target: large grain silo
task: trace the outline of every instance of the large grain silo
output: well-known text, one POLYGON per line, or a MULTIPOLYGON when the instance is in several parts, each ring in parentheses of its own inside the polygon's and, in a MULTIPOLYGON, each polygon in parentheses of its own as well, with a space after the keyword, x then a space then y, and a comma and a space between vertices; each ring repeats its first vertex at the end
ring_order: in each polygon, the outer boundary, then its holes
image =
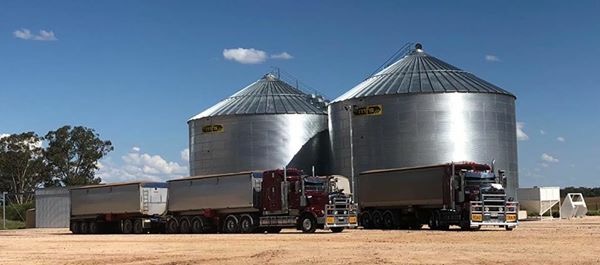
POLYGON ((506 170, 508 193, 514 197, 518 183, 518 174, 515 111, 515 96, 509 92, 479 78, 472 74, 449 64, 424 52, 421 45, 417 44, 406 56, 368 78, 332 102, 329 107, 329 125, 333 156, 333 172, 350 176, 352 162, 356 173, 368 170, 417 166, 458 161, 471 161, 490 164, 494 159, 496 168, 506 170), (349 124, 352 124, 354 159, 351 161, 349 124))
POLYGON ((318 173, 328 171, 322 166, 327 166, 329 157, 329 142, 327 130, 327 116, 326 105, 322 97, 305 93, 283 81, 273 74, 267 74, 257 81, 188 120, 190 141, 190 175, 213 174, 290 167, 301 168, 308 174, 314 164, 318 173))

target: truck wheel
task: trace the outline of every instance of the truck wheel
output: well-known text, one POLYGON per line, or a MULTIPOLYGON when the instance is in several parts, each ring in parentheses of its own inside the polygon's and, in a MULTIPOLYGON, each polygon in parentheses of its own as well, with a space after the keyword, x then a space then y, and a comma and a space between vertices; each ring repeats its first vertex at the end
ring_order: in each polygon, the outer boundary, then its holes
POLYGON ((122 221, 122 225, 121 232, 125 234, 131 234, 133 231, 133 224, 132 220, 128 219, 122 221))
POLYGON ((166 224, 166 233, 170 234, 174 234, 179 233, 179 222, 174 218, 169 218, 166 224))
POLYGON ((80 226, 80 230, 81 234, 87 234, 89 233, 88 224, 87 222, 81 222, 80 226))
POLYGON ((396 222, 392 212, 388 210, 389 211, 384 212, 383 217, 383 228, 386 229, 394 229, 396 226, 396 222))
POLYGON ((302 216, 300 220, 300 224, 301 230, 305 233, 314 233, 316 230, 316 225, 317 225, 316 221, 314 217, 308 214, 306 214, 302 216))
POLYGON ((191 232, 197 234, 206 232, 205 231, 205 227, 203 218, 197 216, 192 219, 191 228, 191 232))
POLYGON ((436 213, 433 213, 430 217, 428 225, 431 231, 432 230, 438 230, 439 228, 439 220, 436 213))
POLYGON ((330 230, 334 233, 339 233, 343 231, 345 229, 342 227, 332 227, 330 230))
POLYGON ((508 231, 512 231, 514 228, 515 227, 511 227, 507 226, 504 228, 508 231))
POLYGON ((88 224, 89 233, 92 234, 98 234, 99 232, 99 224, 97 222, 93 221, 88 224))
POLYGON ((224 231, 227 233, 238 233, 240 229, 239 220, 239 219, 237 216, 233 215, 228 215, 225 220, 224 225, 224 231))
POLYGON ((133 222, 133 233, 138 234, 142 234, 144 232, 143 223, 142 219, 135 219, 133 222))
POLYGON ((240 224, 240 231, 243 233, 250 233, 254 232, 255 228, 254 222, 251 216, 249 215, 244 215, 241 217, 240 224))
POLYGON ((373 223, 373 227, 377 229, 382 229, 383 227, 383 217, 381 211, 377 210, 376 209, 373 213, 372 217, 373 223))
POLYGON ((70 229, 73 234, 79 234, 80 232, 80 222, 74 222, 72 221, 70 225, 70 229))
POLYGON ((409 224, 409 229, 414 230, 418 230, 422 229, 423 224, 419 223, 417 222, 419 221, 415 221, 409 224))
POLYGON ((361 213, 360 218, 360 225, 365 229, 371 229, 373 228, 372 219, 371 213, 368 211, 364 211, 366 212, 361 213))
POLYGON ((191 232, 191 225, 189 220, 190 219, 186 217, 182 217, 179 222, 179 232, 183 234, 187 234, 191 232))

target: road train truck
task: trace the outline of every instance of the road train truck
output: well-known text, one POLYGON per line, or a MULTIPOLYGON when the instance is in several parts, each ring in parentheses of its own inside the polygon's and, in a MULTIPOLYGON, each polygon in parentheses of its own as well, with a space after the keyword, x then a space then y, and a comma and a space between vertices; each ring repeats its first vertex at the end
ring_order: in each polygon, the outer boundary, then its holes
POLYGON ((452 225, 456 225, 465 230, 475 230, 485 226, 499 226, 511 230, 517 226, 518 203, 507 197, 503 184, 505 181, 504 172, 500 170, 495 174, 493 168, 487 165, 468 162, 460 162, 418 167, 391 169, 373 170, 360 173, 358 180, 358 201, 360 208, 360 218, 359 222, 365 229, 419 229, 426 223, 431 229, 440 230, 446 230, 452 225))
POLYGON ((335 181, 330 177, 303 176, 302 171, 294 169, 279 169, 260 172, 249 172, 191 177, 168 181, 169 194, 166 227, 167 233, 201 233, 208 232, 243 233, 260 232, 277 233, 283 228, 295 228, 311 234, 318 228, 339 232, 346 228, 357 226, 357 207, 351 196, 338 189, 335 181))
POLYGON ((73 188, 70 191, 71 210, 70 229, 73 233, 78 234, 114 232, 129 233, 142 233, 152 231, 160 231, 164 225, 163 216, 166 211, 167 193, 167 184, 158 182, 130 182, 104 185, 92 185, 73 188))

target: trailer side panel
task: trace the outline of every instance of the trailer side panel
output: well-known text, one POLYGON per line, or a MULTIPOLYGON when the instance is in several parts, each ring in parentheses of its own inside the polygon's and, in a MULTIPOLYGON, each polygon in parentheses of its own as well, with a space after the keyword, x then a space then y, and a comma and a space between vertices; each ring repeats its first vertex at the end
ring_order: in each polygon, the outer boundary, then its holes
POLYGON ((142 213, 140 198, 140 187, 139 183, 135 183, 126 185, 99 187, 81 188, 71 190, 70 194, 71 198, 71 216, 107 214, 121 214, 142 213))
POLYGON ((412 206, 431 207, 442 207, 448 196, 449 180, 447 176, 447 166, 436 166, 431 167, 408 169, 387 170, 366 172, 359 175, 359 204, 362 207, 397 207, 412 206))

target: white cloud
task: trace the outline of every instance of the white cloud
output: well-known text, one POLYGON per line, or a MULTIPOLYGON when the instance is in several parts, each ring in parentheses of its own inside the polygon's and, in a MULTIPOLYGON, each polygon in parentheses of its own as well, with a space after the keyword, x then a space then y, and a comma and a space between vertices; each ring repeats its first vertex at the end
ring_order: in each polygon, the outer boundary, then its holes
POLYGON ((546 133, 544 130, 540 130, 540 134, 543 135, 547 134, 546 133))
POLYGON ((30 30, 28 29, 22 28, 22 29, 14 31, 13 33, 14 37, 25 40, 47 41, 54 41, 58 40, 55 35, 53 31, 40 30, 38 34, 32 34, 30 30))
POLYGON ((0 134, 0 139, 6 137, 10 136, 10 134, 0 134))
POLYGON ((556 140, 560 142, 564 142, 567 140, 563 137, 560 136, 555 139, 558 139, 556 140))
POLYGON ((187 148, 185 149, 180 152, 181 160, 188 162, 189 160, 189 148, 187 148))
POLYGON ((552 163, 558 163, 559 161, 560 160, 546 153, 544 153, 541 155, 541 159, 544 161, 552 163))
POLYGON ((493 55, 487 54, 489 55, 485 55, 485 60, 489 62, 498 62, 500 61, 499 57, 495 56, 497 55, 493 55))
POLYGON ((286 52, 281 52, 283 53, 276 54, 272 54, 270 57, 273 59, 278 59, 287 60, 295 58, 290 54, 286 52))
POLYGON ((153 155, 145 153, 140 153, 141 149, 138 147, 133 147, 129 153, 121 157, 121 166, 114 163, 110 157, 98 163, 98 169, 97 176, 102 178, 103 182, 117 182, 139 180, 166 181, 166 180, 178 178, 189 175, 187 166, 174 162, 168 161, 158 155, 153 155))
POLYGON ((517 140, 522 141, 528 140, 529 138, 528 136, 523 130, 525 126, 525 123, 521 122, 517 122, 516 125, 516 130, 517 140))
POLYGON ((224 58, 228 60, 232 60, 244 64, 258 64, 264 62, 268 57, 266 51, 259 50, 252 48, 248 49, 244 48, 237 48, 235 49, 224 49, 223 54, 224 58))
POLYGON ((546 163, 541 163, 540 165, 543 167, 547 168, 549 165, 546 163))

